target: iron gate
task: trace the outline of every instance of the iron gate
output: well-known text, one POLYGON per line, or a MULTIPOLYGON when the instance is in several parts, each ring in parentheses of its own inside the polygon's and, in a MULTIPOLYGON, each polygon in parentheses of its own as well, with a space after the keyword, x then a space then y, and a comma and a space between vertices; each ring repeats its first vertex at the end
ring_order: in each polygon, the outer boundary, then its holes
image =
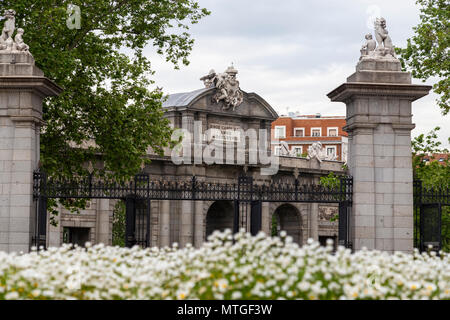
POLYGON ((430 246, 432 250, 437 251, 442 250, 442 220, 443 208, 450 206, 450 192, 448 185, 440 186, 435 186, 425 185, 421 180, 414 180, 414 241, 415 247, 422 251, 427 251, 430 246))
POLYGON ((150 212, 152 200, 195 200, 216 201, 225 200, 234 202, 233 230, 236 234, 241 227, 246 227, 249 223, 251 234, 255 235, 261 230, 262 222, 262 202, 305 203, 339 203, 339 244, 348 247, 352 246, 349 240, 349 210, 352 204, 352 178, 347 176, 340 176, 338 186, 327 187, 317 184, 301 184, 297 177, 294 182, 262 184, 255 183, 251 176, 239 176, 237 183, 214 183, 198 181, 196 177, 182 181, 153 181, 148 174, 138 174, 131 181, 123 182, 97 178, 92 175, 71 180, 50 178, 43 172, 36 171, 34 175, 34 185, 33 192, 37 205, 37 227, 35 231, 34 245, 45 247, 46 239, 47 209, 47 199, 53 198, 66 199, 120 199, 126 202, 126 223, 125 242, 128 247, 135 245, 146 247, 150 246, 150 212), (251 221, 245 221, 248 216, 251 221))

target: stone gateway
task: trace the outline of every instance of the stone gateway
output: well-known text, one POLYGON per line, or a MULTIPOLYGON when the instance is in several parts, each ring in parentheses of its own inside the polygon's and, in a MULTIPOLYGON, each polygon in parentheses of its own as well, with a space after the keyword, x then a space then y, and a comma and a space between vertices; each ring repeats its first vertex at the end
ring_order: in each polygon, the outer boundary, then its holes
POLYGON ((428 94, 430 86, 411 84, 411 73, 401 71, 401 62, 394 56, 392 43, 385 29, 385 19, 377 19, 375 31, 379 47, 362 56, 356 67, 356 72, 349 77, 346 82, 328 94, 331 101, 344 102, 347 107, 347 124, 345 128, 349 136, 349 153, 348 168, 354 180, 353 204, 351 219, 351 237, 355 250, 364 247, 392 252, 396 251, 413 252, 413 182, 411 152, 411 131, 415 126, 412 122, 411 102, 428 94))

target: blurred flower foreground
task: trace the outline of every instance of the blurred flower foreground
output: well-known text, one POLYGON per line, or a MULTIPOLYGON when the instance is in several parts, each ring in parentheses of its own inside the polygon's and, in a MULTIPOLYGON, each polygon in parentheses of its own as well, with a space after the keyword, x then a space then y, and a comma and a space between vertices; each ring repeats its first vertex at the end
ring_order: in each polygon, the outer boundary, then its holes
POLYGON ((434 253, 412 254, 379 252, 363 250, 353 254, 347 249, 340 247, 334 253, 330 242, 326 248, 311 240, 301 248, 283 233, 280 238, 267 236, 261 233, 254 237, 241 231, 233 237, 230 231, 214 233, 200 249, 189 247, 179 250, 175 244, 172 248, 157 249, 123 248, 98 245, 72 249, 68 246, 20 255, 0 252, 0 299, 450 299, 450 255, 443 253, 438 257, 434 253))

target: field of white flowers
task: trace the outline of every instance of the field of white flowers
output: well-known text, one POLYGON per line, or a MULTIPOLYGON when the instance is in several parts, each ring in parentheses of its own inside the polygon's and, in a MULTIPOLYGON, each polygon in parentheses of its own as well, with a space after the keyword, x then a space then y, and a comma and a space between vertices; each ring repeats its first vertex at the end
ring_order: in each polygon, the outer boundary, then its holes
POLYGON ((284 235, 280 238, 267 237, 262 233, 255 237, 242 232, 233 237, 229 231, 217 232, 199 249, 191 248, 142 249, 137 247, 130 249, 100 245, 71 249, 67 246, 22 255, 0 252, 0 299, 450 299, 450 256, 444 253, 439 257, 433 254, 407 254, 401 253, 389 254, 384 252, 363 250, 353 254, 348 249, 340 248, 332 255, 332 246, 323 247, 312 241, 300 248, 284 235))

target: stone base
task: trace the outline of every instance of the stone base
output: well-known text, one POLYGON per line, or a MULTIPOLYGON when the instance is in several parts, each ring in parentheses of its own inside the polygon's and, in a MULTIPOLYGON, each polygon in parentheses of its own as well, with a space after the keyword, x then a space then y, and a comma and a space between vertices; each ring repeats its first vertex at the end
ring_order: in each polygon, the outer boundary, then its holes
POLYGON ((42 71, 34 65, 35 63, 33 56, 29 52, 9 51, 0 51, 0 76, 34 76, 43 77, 44 75, 42 71))
POLYGON ((356 71, 364 70, 368 70, 381 71, 381 70, 388 71, 401 71, 401 63, 398 59, 391 57, 387 57, 363 56, 359 62, 358 62, 356 67, 356 71))

